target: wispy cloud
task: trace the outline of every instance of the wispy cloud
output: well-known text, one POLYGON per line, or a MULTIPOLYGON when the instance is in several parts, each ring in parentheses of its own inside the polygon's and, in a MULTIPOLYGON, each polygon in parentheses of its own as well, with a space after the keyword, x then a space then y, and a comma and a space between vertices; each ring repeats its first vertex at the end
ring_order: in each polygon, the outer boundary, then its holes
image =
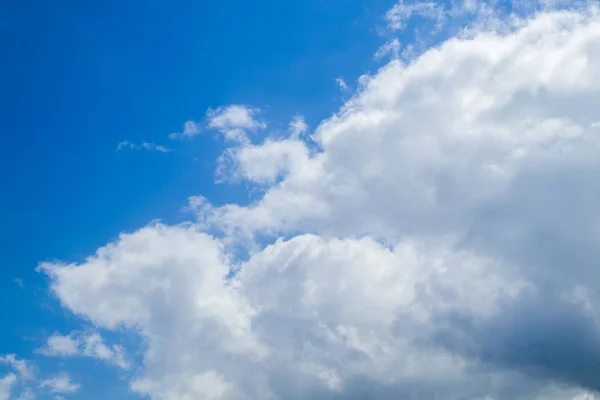
POLYGON ((189 138, 197 135, 201 133, 200 123, 190 120, 189 120, 184 123, 184 128, 182 132, 176 133, 171 133, 168 137, 174 140, 179 139, 189 138))
POLYGON ((41 381, 39 386, 42 388, 47 388, 53 393, 73 393, 79 390, 80 385, 72 382, 70 376, 66 373, 62 373, 51 378, 41 381))
POLYGON ((145 149, 151 151, 155 151, 164 152, 164 153, 172 151, 172 149, 169 149, 161 145, 158 145, 154 143, 144 142, 140 145, 145 149))
POLYGON ((34 377, 33 369, 31 365, 28 361, 16 358, 15 354, 9 354, 5 356, 0 356, 0 364, 6 364, 12 367, 19 375, 22 379, 29 380, 33 379, 34 377))
POLYGON ((388 27, 393 30, 400 30, 404 29, 408 20, 414 16, 419 16, 428 19, 437 21, 438 25, 442 23, 444 19, 444 9, 442 5, 437 3, 427 1, 425 2, 417 2, 407 3, 401 0, 386 13, 386 19, 388 23, 388 27))
POLYGON ((295 115, 289 123, 288 130, 292 138, 298 138, 305 133, 309 129, 305 121, 303 116, 299 115, 295 115))
POLYGON ((143 142, 140 144, 136 144, 126 140, 119 143, 117 147, 117 151, 128 149, 136 150, 139 149, 144 149, 150 151, 156 151, 160 152, 165 153, 173 151, 173 150, 157 144, 149 142, 143 142))
POLYGON ((335 81, 341 91, 346 92, 350 90, 350 88, 349 86, 343 78, 339 77, 335 79, 335 81))
POLYGON ((18 400, 35 400, 36 398, 36 397, 32 390, 28 388, 27 388, 19 395, 18 400))
POLYGON ((127 369, 129 365, 126 359, 124 349, 118 345, 107 345, 102 337, 98 333, 94 332, 82 334, 74 331, 67 335, 62 335, 56 334, 51 336, 46 340, 46 344, 41 348, 37 352, 46 356, 61 356, 65 357, 72 356, 81 356, 95 358, 117 366, 123 369, 127 369))
POLYGON ((379 60, 386 56, 390 55, 393 58, 398 58, 399 56, 401 46, 400 42, 396 37, 382 45, 373 56, 375 60, 379 60))

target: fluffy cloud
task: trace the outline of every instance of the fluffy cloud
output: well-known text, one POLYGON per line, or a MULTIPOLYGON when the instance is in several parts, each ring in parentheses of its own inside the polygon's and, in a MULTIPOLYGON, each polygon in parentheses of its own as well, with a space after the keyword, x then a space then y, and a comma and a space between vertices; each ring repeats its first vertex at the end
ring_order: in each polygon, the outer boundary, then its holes
MULTIPOLYGON (((356 399, 360 398, 457 399, 593 399, 600 386, 596 371, 600 361, 600 304, 597 267, 600 208, 600 154, 597 106, 600 101, 600 19, 594 8, 576 11, 544 11, 527 20, 513 19, 511 29, 493 30, 488 26, 448 40, 407 63, 395 59, 372 76, 362 77, 358 92, 333 116, 321 122, 310 139, 295 135, 253 143, 245 131, 264 127, 247 107, 233 106, 209 112, 210 124, 236 143, 227 153, 228 174, 262 188, 264 194, 252 204, 213 207, 201 196, 190 199, 199 221, 173 226, 154 224, 117 238, 81 263, 42 263, 39 269, 51 277, 52 289, 65 307, 103 329, 134 329, 146 345, 142 374, 131 383, 132 390, 155 399, 356 399)), ((392 9, 387 20, 401 28, 406 15, 438 16, 438 8, 425 4, 412 10, 392 9)))
POLYGON ((13 353, 5 356, 0 356, 0 364, 8 366, 11 371, 4 376, 0 377, 0 400, 20 399, 25 400, 30 400, 34 398, 33 394, 30 389, 25 386, 34 380, 35 376, 34 375, 32 363, 29 361, 18 359, 13 353), (22 390, 19 397, 14 397, 14 393, 20 386, 22 390))
POLYGON ((226 107, 220 107, 216 109, 209 109, 207 113, 208 125, 210 128, 219 130, 224 136, 226 140, 233 142, 248 143, 247 131, 266 128, 266 124, 255 119, 256 114, 261 110, 253 108, 250 108, 244 105, 231 105, 226 107))
POLYGON ((73 332, 68 335, 61 335, 57 334, 53 335, 48 338, 45 346, 41 348, 38 352, 47 356, 76 356, 76 355, 96 358, 124 369, 128 368, 129 364, 126 360, 123 347, 116 345, 108 346, 99 334, 94 332, 81 334, 73 332))
POLYGON ((74 339, 70 334, 65 336, 56 334, 49 337, 45 346, 37 351, 42 354, 48 356, 69 356, 77 354, 79 351, 78 347, 79 345, 78 340, 74 339))
POLYGON ((29 380, 33 379, 34 375, 32 366, 27 360, 18 359, 14 354, 10 354, 5 356, 0 356, 0 364, 6 364, 10 366, 14 370, 15 370, 22 379, 29 380))
POLYGON ((7 375, 0 378, 0 400, 9 400, 11 395, 12 388, 17 381, 17 376, 11 373, 7 375))
POLYGON ((53 393, 73 393, 79 390, 80 385, 72 382, 70 377, 67 373, 62 373, 51 378, 44 380, 40 382, 40 387, 50 390, 53 393))

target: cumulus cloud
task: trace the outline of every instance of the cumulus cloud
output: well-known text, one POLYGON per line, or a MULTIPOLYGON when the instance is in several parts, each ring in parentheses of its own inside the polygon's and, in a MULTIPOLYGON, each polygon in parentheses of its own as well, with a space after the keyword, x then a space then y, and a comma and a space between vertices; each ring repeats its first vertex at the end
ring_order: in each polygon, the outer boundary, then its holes
POLYGON ((56 334, 48 337, 45 346, 38 350, 39 353, 48 356, 83 356, 95 358, 117 366, 124 369, 128 368, 129 364, 126 360, 124 349, 118 345, 107 345, 99 334, 94 332, 89 332, 83 333, 73 332, 68 335, 62 335, 56 334))
POLYGON ((48 389, 53 393, 62 393, 60 394, 69 393, 73 393, 79 391, 80 385, 72 382, 70 376, 65 373, 61 373, 51 378, 41 381, 39 385, 42 388, 48 389))
POLYGON ((78 347, 79 345, 78 341, 70 335, 65 336, 56 334, 49 337, 45 346, 38 350, 38 352, 44 355, 49 356, 68 356, 77 354, 79 351, 78 347))
MULTIPOLYGON (((595 8, 538 12, 528 19, 513 18, 509 30, 487 24, 426 51, 407 64, 396 59, 361 81, 361 86, 336 114, 320 123, 309 142, 300 135, 252 142, 245 131, 266 126, 254 119, 250 107, 234 106, 209 111, 210 126, 232 136, 227 173, 262 189, 260 198, 247 205, 227 204, 216 208, 200 195, 189 200, 198 220, 179 225, 151 224, 103 246, 81 263, 41 263, 39 269, 50 277, 52 289, 64 307, 103 329, 129 329, 139 334, 146 347, 141 372, 131 383, 131 390, 154 399, 359 399, 366 398, 451 399, 593 399, 600 386, 596 371, 600 361, 599 234, 600 202, 600 141, 596 106, 600 101, 600 19, 595 8)), ((427 3, 407 9, 401 3, 386 15, 394 27, 403 28, 407 16, 422 15, 439 20, 439 4, 427 3)))
POLYGON ((220 107, 216 109, 209 109, 207 112, 208 124, 209 128, 216 129, 220 131, 224 136, 226 140, 233 142, 245 143, 249 140, 247 136, 248 131, 267 128, 264 122, 259 121, 254 117, 261 111, 256 108, 251 108, 244 105, 231 105, 226 107, 220 107))
POLYGON ((0 400, 9 400, 10 398, 13 387, 17 381, 17 376, 11 373, 5 376, 0 377, 0 400))

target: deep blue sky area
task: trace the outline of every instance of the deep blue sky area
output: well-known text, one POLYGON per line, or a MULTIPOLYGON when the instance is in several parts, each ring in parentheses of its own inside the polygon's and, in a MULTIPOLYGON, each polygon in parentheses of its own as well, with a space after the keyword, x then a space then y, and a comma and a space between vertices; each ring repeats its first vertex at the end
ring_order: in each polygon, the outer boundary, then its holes
POLYGON ((383 26, 382 15, 394 1, 331 0, 195 1, 102 1, 98 2, 9 0, 0 2, 0 175, 1 266, 0 271, 0 353, 15 352, 27 356, 49 332, 70 329, 69 320, 49 296, 42 276, 33 271, 39 261, 56 259, 78 261, 123 231, 133 230, 156 218, 173 222, 187 217, 180 211, 188 196, 202 194, 216 204, 232 201, 244 203, 245 191, 230 185, 213 185, 214 161, 224 146, 209 132, 184 143, 169 140, 168 133, 181 131, 185 120, 201 120, 207 108, 241 102, 259 108, 272 129, 284 129, 291 116, 302 113, 312 128, 341 104, 343 98, 334 81, 339 75, 352 84, 361 73, 378 68, 371 56, 384 39, 377 33, 377 26, 383 26), (154 142, 177 150, 171 153, 115 150, 121 140, 154 142), (13 280, 17 278, 23 280, 23 289, 13 280))

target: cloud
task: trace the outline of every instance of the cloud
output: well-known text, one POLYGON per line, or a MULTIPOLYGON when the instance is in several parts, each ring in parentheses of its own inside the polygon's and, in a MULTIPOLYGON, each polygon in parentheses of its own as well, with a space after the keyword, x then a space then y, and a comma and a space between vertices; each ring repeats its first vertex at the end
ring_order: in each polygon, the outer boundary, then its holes
POLYGON ((57 375, 52 378, 41 381, 39 385, 41 388, 45 388, 49 390, 53 393, 62 393, 60 394, 69 393, 73 393, 79 391, 80 385, 72 382, 70 377, 67 373, 62 373, 57 375))
POLYGON ((102 360, 115 365, 123 369, 127 369, 129 365, 125 358, 123 347, 117 345, 109 346, 105 344, 101 336, 95 332, 91 334, 83 337, 84 348, 83 349, 83 355, 102 360))
POLYGON ((216 129, 220 131, 227 141, 245 143, 248 141, 247 132, 249 131, 266 128, 266 124, 254 118, 261 110, 243 105, 231 105, 226 107, 220 107, 216 109, 208 109, 207 114, 208 124, 209 128, 216 129))
POLYGON ((292 138, 297 139, 302 135, 306 133, 308 129, 308 127, 305 121, 303 116, 297 115, 292 118, 289 124, 288 130, 292 138))
POLYGON ((103 339, 98 333, 92 332, 81 334, 77 332, 73 332, 68 335, 53 335, 48 338, 45 346, 38 350, 39 353, 48 356, 83 356, 95 358, 117 366, 126 370, 130 366, 126 360, 123 348, 117 345, 110 346, 105 343, 103 339))
POLYGON ((161 145, 159 145, 152 143, 144 142, 140 145, 145 149, 151 151, 156 151, 165 153, 168 152, 173 151, 161 145))
POLYGON ((169 136, 172 140, 179 139, 189 138, 197 135, 201 133, 200 124, 191 120, 185 121, 183 132, 177 133, 171 133, 169 136))
POLYGON ((131 142, 127 141, 121 141, 117 147, 117 151, 125 149, 144 149, 150 151, 156 151, 160 152, 165 153, 173 151, 173 150, 157 144, 148 142, 143 142, 140 144, 135 144, 131 142))
POLYGON ((32 390, 27 388, 22 392, 20 394, 18 398, 18 400, 35 400, 36 398, 36 397, 32 390))
POLYGON ((13 387, 17 381, 17 376, 11 373, 0 378, 0 400, 10 400, 11 393, 13 387))
POLYGON ((130 149, 138 148, 136 147, 138 146, 128 141, 122 141, 118 144, 117 149, 117 151, 129 148, 130 149))
POLYGON ((407 22, 411 17, 418 16, 428 19, 434 20, 439 24, 441 24, 446 16, 443 5, 433 2, 428 1, 408 2, 401 0, 388 11, 385 17, 388 23, 389 28, 393 30, 401 30, 405 28, 407 22))
POLYGON ((21 379, 30 380, 34 378, 33 368, 29 362, 25 360, 19 359, 13 354, 9 354, 5 356, 0 356, 0 364, 6 364, 13 368, 18 374, 21 379))
MULTIPOLYGON (((12 372, 9 373, 3 377, 0 377, 0 400, 18 399, 10 395, 14 392, 15 386, 22 386, 35 379, 33 368, 31 362, 17 358, 13 353, 5 356, 0 356, 0 364, 8 365, 16 374, 12 372)), ((19 400, 33 400, 35 397, 29 388, 25 387, 18 397, 19 400)))
MULTIPOLYGON (((600 322, 598 221, 600 217, 600 138, 594 124, 600 99, 600 18, 594 8, 536 12, 533 17, 508 19, 509 30, 485 23, 419 54, 409 64, 395 59, 372 75, 365 75, 358 91, 334 115, 317 125, 310 144, 299 135, 252 142, 245 131, 261 128, 248 107, 232 106, 210 111, 210 126, 232 136, 226 172, 252 189, 260 187, 260 196, 249 204, 212 205, 201 195, 189 199, 198 219, 178 225, 153 224, 120 236, 80 263, 41 263, 38 269, 50 277, 52 290, 65 308, 103 329, 135 331, 146 345, 141 372, 131 383, 131 390, 154 399, 357 399, 361 398, 566 400, 592 398, 600 389, 595 371, 600 362, 600 322)), ((409 16, 422 15, 437 19, 439 6, 423 5, 389 12, 400 30, 409 16)))
POLYGON ((45 346, 38 350, 41 354, 48 356, 69 356, 77 354, 79 351, 78 347, 79 345, 78 340, 74 339, 71 335, 64 336, 55 334, 49 337, 45 346))
POLYGON ((348 85, 343 78, 339 77, 335 79, 335 81, 339 88, 342 92, 348 92, 350 89, 348 85))
POLYGON ((398 58, 400 53, 400 49, 401 45, 399 39, 395 38, 382 45, 373 56, 375 60, 379 60, 389 55, 393 58, 398 58))

